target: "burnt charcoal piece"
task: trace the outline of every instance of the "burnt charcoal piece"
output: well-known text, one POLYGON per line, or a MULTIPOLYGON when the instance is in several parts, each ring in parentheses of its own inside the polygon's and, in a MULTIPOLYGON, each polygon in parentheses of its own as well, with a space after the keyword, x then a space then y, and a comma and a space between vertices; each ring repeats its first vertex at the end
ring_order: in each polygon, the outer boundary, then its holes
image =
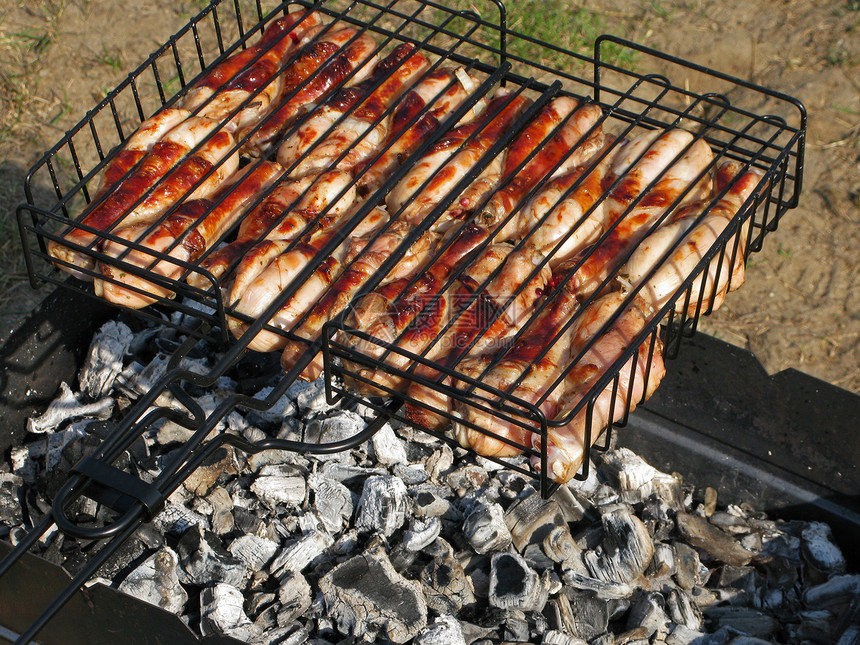
POLYGON ((338 534, 353 515, 353 503, 352 494, 346 486, 330 477, 326 477, 317 473, 312 473, 308 478, 308 485, 313 494, 313 507, 325 527, 333 534, 338 534))
POLYGON ((466 518, 462 527, 463 534, 475 551, 480 554, 485 554, 491 551, 502 551, 512 542, 512 537, 505 522, 504 511, 498 503, 483 504, 478 505, 466 518))
POLYGON ((440 614, 456 614, 464 607, 475 602, 474 590, 460 562, 450 554, 443 557, 434 558, 421 572, 421 580, 425 587, 424 591, 428 606, 432 610, 440 614))
POLYGON ((427 626, 420 631, 413 641, 413 645, 466 645, 467 643, 460 622, 452 616, 448 615, 441 615, 432 624, 427 626))
POLYGON ((801 533, 802 540, 801 551, 805 561, 818 572, 827 575, 841 574, 845 572, 847 563, 844 556, 839 548, 833 541, 832 531, 828 525, 820 522, 812 522, 801 533))
POLYGON ((408 529, 404 532, 403 539, 403 546, 407 551, 418 552, 431 544, 440 534, 442 527, 442 523, 440 517, 431 517, 426 519, 414 518, 410 520, 408 529))
POLYGON ((674 577, 679 586, 686 590, 690 590, 697 585, 703 582, 701 574, 703 568, 697 551, 689 545, 680 541, 676 541, 673 546, 674 552, 675 572, 674 577))
POLYGON ((451 493, 443 487, 430 484, 424 484, 409 490, 412 501, 412 506, 413 514, 417 517, 424 517, 443 516, 447 514, 451 508, 451 502, 445 497, 451 493))
POLYGON ((359 531, 377 531, 389 538, 405 521, 408 504, 408 493, 405 484, 397 477, 386 475, 368 477, 365 481, 358 507, 355 525, 359 531))
POLYGON ((696 515, 685 513, 678 513, 676 517, 679 531, 692 546, 703 551, 716 560, 735 566, 743 566, 749 563, 754 554, 741 547, 732 537, 703 518, 696 515))
POLYGON ((832 577, 825 582, 805 590, 803 594, 803 600, 806 606, 811 609, 829 609, 843 605, 847 605, 851 598, 860 595, 860 574, 846 574, 832 577))
POLYGON ((567 632, 585 640, 589 641, 607 632, 609 621, 608 603, 593 592, 567 588, 558 596, 556 605, 561 623, 567 632))
POLYGON ((98 399, 109 394, 117 376, 123 369, 122 359, 127 353, 133 339, 133 333, 127 325, 118 321, 108 321, 96 332, 91 342, 87 357, 79 373, 78 378, 81 390, 94 400, 98 399))
POLYGON ((530 568, 525 560, 517 554, 505 553, 496 553, 492 556, 489 596, 489 602, 493 606, 505 609, 518 609, 524 611, 541 611, 546 603, 548 596, 548 586, 543 578, 530 568))
POLYGON ((521 552, 529 542, 540 544, 555 526, 566 526, 565 518, 558 503, 552 499, 546 500, 534 493, 513 504, 506 512, 505 520, 512 537, 514 547, 521 552))
POLYGON ((757 638, 768 640, 775 634, 779 626, 776 620, 768 614, 759 610, 748 607, 732 606, 709 607, 703 612, 714 630, 722 628, 730 628, 744 634, 757 638))
POLYGON ((119 586, 120 590, 141 600, 158 606, 165 610, 175 614, 180 614, 188 599, 188 595, 180 583, 178 575, 179 556, 166 546, 148 558, 125 578, 119 586))
POLYGON ((306 483, 304 477, 298 476, 264 475, 256 478, 250 489, 270 510, 275 510, 282 506, 295 507, 299 505, 304 501, 306 493, 306 483))
POLYGON ((238 473, 238 467, 233 447, 220 447, 184 481, 184 486, 188 491, 200 496, 205 496, 212 490, 219 478, 223 476, 234 475, 238 473))
POLYGON ((204 586, 217 582, 223 582, 235 587, 242 587, 244 583, 250 576, 251 572, 243 560, 232 555, 223 547, 217 535, 207 530, 198 529, 187 531, 180 540, 177 549, 185 576, 183 580, 188 583, 204 586))
POLYGON ((649 638, 658 632, 666 633, 670 621, 664 609, 662 595, 658 593, 641 593, 630 609, 627 617, 626 626, 627 630, 643 629, 645 637, 649 638))
POLYGON ((244 598, 239 590, 225 583, 220 583, 213 586, 204 588, 200 596, 200 628, 203 635, 228 634, 233 634, 237 636, 244 636, 243 641, 257 634, 257 630, 245 613, 243 607, 244 598))
POLYGON ((654 555, 654 544, 645 526, 639 518, 632 514, 627 506, 619 506, 603 513, 602 519, 605 536, 600 545, 595 551, 589 551, 584 554, 586 564, 593 577, 607 582, 634 583, 643 573, 654 555))
POLYGON ((44 433, 58 428, 61 424, 78 419, 87 418, 106 419, 110 417, 115 403, 114 399, 109 397, 102 398, 92 403, 82 403, 65 382, 60 382, 60 395, 48 407, 44 414, 27 419, 27 430, 31 433, 44 433))
POLYGON ((18 500, 18 491, 23 482, 22 478, 17 475, 9 473, 0 473, 0 526, 16 526, 22 523, 23 517, 20 504, 18 500))
POLYGON ((272 562, 269 567, 271 573, 280 580, 290 572, 300 572, 333 545, 334 541, 328 534, 317 530, 310 530, 280 552, 272 562))
POLYGON ((306 612, 311 605, 312 599, 312 591, 308 581, 298 572, 289 572, 281 580, 281 584, 278 590, 278 598, 280 605, 278 612, 278 623, 284 625, 294 620, 306 612))
POLYGON ((209 524, 207 520, 204 516, 189 509, 183 505, 167 502, 163 510, 156 517, 153 522, 156 527, 163 532, 175 536, 181 536, 188 530, 193 527, 209 528, 209 524))
POLYGON ((270 539, 253 535, 245 535, 237 538, 229 545, 228 550, 233 556, 244 562, 249 569, 253 572, 262 570, 274 557, 278 549, 278 543, 270 539))
POLYGON ((370 440, 371 451, 369 451, 369 456, 379 463, 387 465, 408 463, 407 452, 405 444, 394 432, 390 424, 386 422, 372 437, 370 440))
POLYGON ((320 579, 319 587, 324 596, 328 613, 337 621, 338 629, 344 634, 370 641, 380 636, 396 643, 403 643, 414 637, 427 623, 427 607, 422 593, 418 585, 401 576, 394 570, 382 549, 375 548, 341 563, 320 579))

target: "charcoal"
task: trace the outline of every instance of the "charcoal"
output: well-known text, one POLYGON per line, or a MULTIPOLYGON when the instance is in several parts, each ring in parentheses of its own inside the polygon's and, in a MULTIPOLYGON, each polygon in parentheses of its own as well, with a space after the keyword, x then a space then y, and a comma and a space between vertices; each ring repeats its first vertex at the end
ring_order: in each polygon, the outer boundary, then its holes
POLYGON ((424 483, 430 478, 423 464, 412 465, 396 463, 392 466, 392 471, 394 475, 403 480, 406 485, 410 487, 419 485, 424 483))
MULTIPOLYGON (((97 576, 110 580, 118 578, 146 557, 165 546, 165 537, 150 524, 145 524, 135 532, 133 536, 121 545, 97 571, 97 576)), ((72 568, 67 564, 63 564, 68 569, 72 568)))
POLYGON ((232 512, 233 506, 233 501, 226 489, 222 487, 217 487, 210 491, 206 498, 212 510, 210 517, 211 527, 214 533, 218 535, 224 535, 233 531, 235 524, 232 512))
POLYGON ((133 340, 132 330, 125 324, 119 321, 108 321, 93 336, 86 358, 78 376, 80 387, 91 399, 98 399, 110 393, 113 386, 114 381, 123 368, 122 359, 126 354, 133 340))
MULTIPOLYGON (((270 408, 265 410, 250 410, 244 415, 247 422, 261 428, 273 429, 281 426, 282 422, 285 417, 295 416, 298 410, 292 398, 286 393, 274 402, 270 408)), ((253 398, 262 401, 270 399, 270 396, 274 389, 273 387, 264 387, 253 394, 253 398)))
POLYGON ((747 551, 756 554, 761 553, 763 545, 760 534, 756 533, 750 533, 741 537, 739 541, 740 546, 747 551))
POLYGON ((703 493, 702 510, 705 516, 709 518, 716 512, 718 499, 718 491, 712 487, 709 486, 704 489, 703 493))
MULTIPOLYGON (((436 447, 434 451, 424 460, 424 465, 429 477, 430 481, 434 483, 442 483, 445 474, 450 472, 454 462, 454 456, 452 448, 445 442, 441 445, 436 447)), ((446 481, 450 488, 455 488, 446 481)))
POLYGON ((459 621, 451 615, 441 615, 430 624, 420 630, 412 642, 415 645, 468 645, 459 621))
POLYGON ((666 501, 675 509, 680 509, 682 505, 680 491, 680 483, 676 477, 660 472, 630 450, 625 447, 602 454, 602 460, 601 471, 614 483, 621 489, 623 499, 629 503, 637 503, 655 494, 660 498, 666 501))
POLYGON ((644 629, 645 637, 650 637, 659 632, 664 633, 668 632, 669 619, 663 607, 663 597, 657 593, 641 593, 632 606, 627 617, 626 630, 633 630, 639 628, 644 629))
POLYGON ((308 478, 308 486, 313 493, 313 507, 328 531, 335 534, 340 532, 353 513, 353 501, 352 494, 347 487, 335 480, 313 472, 308 478))
MULTIPOLYGON (((115 388, 132 400, 136 400, 153 389, 157 383, 165 375, 169 358, 166 354, 160 353, 145 365, 133 360, 115 379, 115 388)), ((164 407, 180 407, 170 392, 163 392, 154 400, 154 405, 164 407)))
MULTIPOLYGON (((533 482, 517 471, 503 470, 496 475, 500 485, 500 496, 508 500, 514 500, 534 492, 533 482)), ((567 489, 558 489, 562 491, 567 489)))
POLYGON ((412 501, 412 505, 413 514, 417 517, 425 517, 444 516, 451 510, 451 502, 445 497, 448 492, 445 488, 428 484, 423 484, 409 490, 410 497, 412 501))
MULTIPOLYGON (((650 640, 647 633, 647 627, 641 626, 621 633, 616 635, 613 640, 615 645, 649 645, 650 640)), ((654 640, 658 640, 656 636, 654 640)))
POLYGON ((47 436, 48 442, 45 457, 45 470, 49 472, 55 470, 62 460, 62 454, 67 445, 73 441, 83 438, 87 433, 90 426, 99 422, 89 419, 80 421, 71 423, 64 429, 58 432, 52 432, 47 436))
POLYGON ((385 422, 376 432, 369 441, 371 450, 368 451, 368 455, 377 462, 384 465, 404 464, 408 463, 407 452, 404 442, 395 434, 390 424, 385 422))
POLYGON ((646 574, 648 578, 655 579, 671 575, 675 573, 675 549, 669 544, 659 542, 654 544, 654 555, 646 570, 646 574))
POLYGON ((668 540, 673 536, 675 529, 675 514, 677 509, 673 509, 668 502, 655 494, 650 496, 644 500, 642 507, 641 518, 655 541, 664 541, 668 540))
POLYGON ((581 590, 592 591, 603 600, 607 600, 627 598, 633 593, 634 587, 628 584, 619 582, 607 581, 587 576, 571 569, 566 569, 563 573, 562 579, 565 583, 573 588, 581 590))
POLYGON ((717 607, 710 607, 704 610, 705 616, 712 625, 718 629, 725 627, 746 635, 769 640, 775 633, 779 626, 774 618, 766 613, 750 607, 730 606, 719 606, 717 607))
POLYGON ((340 556, 347 555, 355 552, 358 547, 360 541, 360 537, 358 533, 355 529, 350 529, 343 532, 334 543, 330 549, 330 551, 333 555, 340 556))
POLYGON ((566 587, 558 597, 556 603, 560 625, 567 633, 582 639, 590 641, 607 631, 609 622, 608 604, 593 592, 579 590, 566 587))
POLYGON ((724 512, 714 512, 709 517, 709 521, 715 526, 731 534, 738 535, 746 535, 751 531, 751 527, 743 518, 731 513, 723 511, 724 512))
POLYGON ((161 512, 157 515, 153 521, 156 527, 163 532, 175 536, 180 536, 192 527, 209 528, 209 524, 206 518, 202 515, 191 510, 180 504, 173 503, 168 501, 161 512))
POLYGON ((306 480, 300 476, 265 475, 257 477, 251 486, 251 490, 269 509, 274 510, 282 506, 291 507, 297 507, 304 502, 306 494, 306 480))
POLYGON ((338 628, 341 633, 366 640, 372 640, 380 636, 396 643, 403 643, 414 637, 427 624, 427 610, 423 595, 418 585, 399 575, 392 567, 384 551, 379 548, 372 548, 339 564, 320 579, 319 586, 325 598, 327 613, 337 621, 338 628))
POLYGON ((424 586, 424 594, 428 608, 440 614, 456 614, 464 607, 474 602, 475 598, 473 587, 462 566, 458 560, 450 555, 435 557, 421 572, 421 581, 424 586))
POLYGON ((581 562, 582 552, 576 542, 573 538, 567 525, 554 525, 544 538, 541 545, 543 551, 553 562, 562 563, 570 563, 573 567, 577 563, 581 562))
POLYGON ((244 535, 237 538, 229 545, 228 550, 233 556, 244 562, 250 571, 258 571, 266 567, 276 554, 278 549, 278 543, 269 539, 252 535, 244 535))
POLYGON ((188 599, 188 595, 181 585, 178 576, 179 556, 168 547, 164 547, 147 559, 127 576, 119 585, 120 590, 130 595, 175 614, 180 613, 188 599))
POLYGON ((548 588, 547 581, 530 568, 524 558, 515 553, 496 553, 492 555, 489 594, 489 602, 493 606, 505 609, 519 609, 525 611, 541 611, 548 600, 548 588))
POLYGON ((835 645, 860 645, 860 625, 855 624, 849 626, 843 631, 835 645))
POLYGON ((583 558, 592 576, 600 580, 627 583, 632 583, 641 577, 654 555, 654 544, 644 524, 624 506, 618 506, 604 512, 602 519, 605 536, 597 550, 585 552, 583 558))
POLYGON ((420 551, 426 547, 438 537, 442 527, 442 523, 439 517, 431 517, 426 519, 414 518, 409 521, 409 525, 403 536, 403 545, 406 550, 416 552, 420 551))
POLYGON ((291 385, 288 389, 286 395, 294 398, 300 414, 303 417, 308 417, 312 415, 326 412, 334 408, 326 401, 325 386, 324 380, 321 378, 309 383, 301 383, 297 382, 291 385))
POLYGON ((84 418, 106 419, 110 417, 115 403, 114 399, 110 397, 104 397, 92 403, 82 403, 65 382, 60 382, 60 395, 51 403, 43 414, 37 417, 27 419, 27 431, 36 434, 43 433, 54 430, 62 423, 84 418))
POLYGON ((450 488, 453 489, 458 497, 462 497, 470 492, 481 491, 490 478, 486 469, 475 464, 466 463, 449 472, 445 477, 445 481, 450 488))
POLYGON ((860 594, 860 574, 845 574, 834 576, 823 583, 806 589, 803 594, 803 601, 806 607, 813 609, 829 609, 842 605, 847 605, 850 600, 860 594))
POLYGON ((0 473, 0 525, 14 526, 22 523, 23 517, 18 499, 18 491, 23 483, 23 478, 18 475, 11 473, 0 473))
POLYGON ((836 575, 843 574, 846 569, 846 560, 840 549, 833 541, 832 531, 828 525, 820 522, 812 522, 801 532, 801 552, 805 562, 817 571, 827 575, 836 575))
POLYGON ((577 637, 569 635, 562 631, 556 630, 549 630, 545 632, 541 641, 541 645, 587 645, 587 641, 577 637))
POLYGON ((474 550, 480 554, 504 550, 512 541, 512 537, 505 522, 504 512, 501 506, 495 502, 488 504, 480 504, 466 517, 462 527, 463 534, 474 550))
POLYGON ((704 643, 705 635, 703 632, 691 629, 681 624, 677 624, 672 626, 668 634, 665 638, 666 645, 695 645, 699 643, 704 643))
POLYGON ((512 537, 513 546, 521 552, 529 542, 542 543, 543 539, 557 526, 566 526, 564 516, 558 503, 552 499, 544 500, 538 494, 533 494, 518 501, 509 507, 505 515, 505 521, 512 537))
POLYGON ((526 643, 530 641, 531 631, 529 623, 523 612, 514 610, 510 610, 506 612, 504 623, 503 636, 504 641, 511 643, 526 643))
MULTIPOLYGON (((258 452, 247 457, 247 466, 250 471, 258 473, 264 468, 269 465, 273 465, 292 464, 296 459, 296 453, 291 451, 270 449, 258 452)), ((265 435, 264 438, 269 438, 265 435)))
POLYGON ((798 618, 800 619, 800 623, 793 631, 792 636, 795 640, 800 641, 828 643, 832 643, 831 633, 833 626, 833 614, 825 610, 819 610, 815 611, 802 611, 796 616, 792 617, 792 622, 798 618))
MULTIPOLYGON (((358 414, 345 410, 338 410, 328 417, 314 419, 307 423, 304 440, 310 443, 319 444, 325 444, 350 440, 365 429, 366 423, 358 414)), ((349 464, 354 463, 353 453, 347 449, 326 454, 316 454, 315 459, 322 461, 336 461, 349 464)))
POLYGON ((358 503, 357 516, 354 524, 359 531, 377 531, 386 536, 390 536, 405 522, 409 499, 405 484, 399 478, 388 475, 368 477, 365 481, 360 499, 358 503))
POLYGON ((242 587, 250 576, 251 572, 245 561, 233 555, 225 549, 216 535, 210 531, 197 528, 185 532, 177 545, 177 549, 185 576, 179 575, 184 582, 204 586, 218 582, 223 582, 235 587, 242 587))
POLYGON ((253 637, 259 635, 244 611, 243 606, 244 599, 242 593, 237 589, 226 583, 219 583, 203 589, 200 596, 200 629, 204 636, 210 635, 225 634, 238 636, 243 635, 242 640, 249 640, 253 637))
POLYGON ((737 567, 730 565, 724 565, 718 570, 716 578, 718 586, 723 589, 732 588, 740 590, 746 593, 753 593, 757 586, 757 579, 758 575, 754 567, 749 566, 737 567))
POLYGON ((261 635, 249 641, 252 645, 301 645, 308 642, 309 634, 308 629, 296 621, 282 627, 277 627, 265 630, 261 635))
POLYGON ((326 461, 317 472, 322 475, 326 476, 347 486, 351 486, 373 476, 387 476, 388 472, 382 468, 373 468, 360 466, 332 461, 326 461))
POLYGON ((677 589, 672 589, 666 596, 666 609, 669 616, 674 623, 682 625, 692 630, 699 630, 702 626, 702 618, 700 613, 694 605, 688 594, 682 592, 677 589))
POLYGON ((290 572, 300 572, 333 545, 334 541, 328 534, 320 531, 313 531, 302 536, 281 551, 269 565, 270 573, 280 580, 290 572))
POLYGON ((685 513, 677 513, 677 519, 678 529, 682 536, 694 547, 703 551, 716 560, 728 564, 739 566, 743 566, 749 563, 754 554, 741 547, 732 537, 703 518, 696 515, 685 513))
POLYGON ((301 573, 289 571, 280 581, 280 585, 278 589, 278 598, 280 605, 277 614, 277 621, 279 625, 286 625, 302 615, 310 607, 312 599, 312 591, 310 585, 301 573))
POLYGON ((687 544, 677 540, 673 545, 674 554, 675 570, 674 576, 675 580, 681 588, 688 590, 699 584, 703 584, 702 575, 703 565, 702 565, 697 551, 687 544))
POLYGON ((220 477, 227 475, 234 475, 238 473, 238 466, 233 448, 228 446, 219 448, 209 457, 184 481, 184 488, 198 496, 205 496, 213 488, 220 477))

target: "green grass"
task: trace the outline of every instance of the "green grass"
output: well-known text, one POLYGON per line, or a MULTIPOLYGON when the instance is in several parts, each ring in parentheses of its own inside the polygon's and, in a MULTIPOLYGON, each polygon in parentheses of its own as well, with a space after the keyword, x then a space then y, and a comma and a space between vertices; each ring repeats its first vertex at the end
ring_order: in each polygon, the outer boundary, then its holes
POLYGON ((114 70, 119 71, 123 69, 123 62, 121 56, 117 53, 111 53, 103 43, 101 54, 93 58, 94 62, 107 66, 114 70))
MULTIPOLYGON (((513 30, 584 56, 592 56, 594 43, 600 35, 607 34, 627 36, 627 25, 620 21, 610 24, 606 16, 591 9, 575 6, 567 0, 520 0, 510 6, 510 23, 513 30)), ((635 53, 614 43, 605 43, 601 49, 601 59, 607 63, 627 67, 635 63, 635 53)), ((555 68, 568 69, 582 65, 569 56, 547 49, 541 62, 555 68)), ((516 41, 511 48, 513 54, 527 58, 533 55, 533 46, 523 41, 516 41)))

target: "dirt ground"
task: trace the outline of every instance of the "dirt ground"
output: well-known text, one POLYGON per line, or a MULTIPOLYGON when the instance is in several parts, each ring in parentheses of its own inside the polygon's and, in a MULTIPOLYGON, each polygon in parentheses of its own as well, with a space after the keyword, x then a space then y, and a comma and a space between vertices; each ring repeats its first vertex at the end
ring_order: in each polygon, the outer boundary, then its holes
MULTIPOLYGON (((860 287, 854 280, 860 249, 860 4, 855 0, 764 0, 754 3, 744 0, 647 0, 605 3, 588 0, 584 2, 554 2, 578 16, 585 8, 605 31, 626 36, 641 43, 797 97, 810 113, 801 206, 787 214, 778 230, 767 238, 763 251, 750 260, 745 287, 730 296, 724 307, 700 325, 704 331, 752 350, 770 373, 793 367, 860 394, 860 287)), ((23 200, 22 185, 27 168, 111 88, 206 3, 165 0, 0 0, 0 237, 0 338, 36 304, 46 291, 32 291, 16 251, 20 245, 14 220, 15 207, 23 200)), ((516 0, 509 2, 516 29, 516 0)))

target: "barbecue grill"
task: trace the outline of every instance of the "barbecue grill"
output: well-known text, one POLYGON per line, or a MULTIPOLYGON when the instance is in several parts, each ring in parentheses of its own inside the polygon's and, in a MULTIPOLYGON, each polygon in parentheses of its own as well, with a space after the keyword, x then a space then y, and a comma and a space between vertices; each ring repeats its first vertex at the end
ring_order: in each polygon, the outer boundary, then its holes
MULTIPOLYGON (((0 568, 4 574, 54 523, 69 536, 108 541, 18 640, 27 643, 137 528, 158 514, 168 496, 218 448, 227 444, 251 453, 273 448, 320 453, 340 451, 364 442, 390 419, 411 423, 402 411, 405 404, 425 405, 400 392, 382 387, 384 397, 361 396, 346 384, 367 381, 358 366, 418 381, 451 398, 544 437, 542 450, 512 442, 519 451, 532 455, 543 465, 539 473, 517 465, 510 466, 539 479, 541 492, 549 496, 556 487, 547 474, 546 436, 549 428, 565 425, 584 409, 586 417, 585 457, 578 477, 587 477, 591 443, 603 432, 599 448, 609 446, 613 426, 623 426, 635 404, 632 387, 607 428, 591 427, 596 397, 607 388, 617 391, 641 345, 647 345, 647 355, 677 356, 683 338, 694 335, 699 317, 716 306, 703 285, 714 262, 717 275, 729 273, 738 260, 761 248, 765 236, 776 228, 785 212, 797 205, 802 179, 806 114, 803 105, 790 97, 618 38, 606 35, 596 40, 591 58, 507 30, 504 6, 499 1, 489 5, 488 18, 428 1, 332 1, 312 4, 319 13, 375 35, 381 51, 403 42, 413 43, 431 59, 433 68, 445 65, 461 66, 480 83, 473 95, 448 118, 453 125, 498 84, 533 101, 530 107, 399 246, 353 297, 353 304, 377 287, 416 241, 544 105, 560 95, 597 103, 603 110, 602 125, 621 138, 649 130, 682 127, 709 145, 717 160, 731 160, 761 173, 763 180, 689 276, 586 395, 562 418, 547 419, 536 404, 519 399, 515 390, 499 391, 422 355, 404 351, 389 339, 379 339, 349 325, 349 306, 326 323, 318 340, 309 340, 268 323, 330 253, 334 252, 443 131, 423 142, 325 245, 318 254, 257 318, 246 317, 227 302, 218 278, 193 262, 185 262, 117 236, 113 229, 93 232, 126 250, 111 257, 95 246, 80 246, 77 250, 122 272, 144 277, 170 294, 134 314, 173 327, 187 339, 174 351, 168 373, 130 409, 95 454, 83 460, 57 495, 52 510, 16 547, 0 568), (265 410, 278 400, 320 351, 328 397, 359 401, 376 412, 363 431, 347 440, 321 445, 273 438, 253 444, 228 432, 205 439, 232 409, 265 410), (208 415, 187 390, 210 387, 247 355, 248 343, 263 330, 308 346, 300 361, 285 371, 276 388, 262 401, 237 392, 208 415), (151 425, 165 417, 193 431, 180 456, 149 484, 115 467, 116 458, 151 425), (83 495, 117 510, 117 520, 105 526, 79 526, 64 511, 83 495), (200 375, 179 367, 181 360, 202 339, 220 342, 226 351, 210 373, 200 375), (146 251, 156 263, 176 266, 178 278, 166 278, 126 260, 132 251, 146 251), (460 389, 412 374, 418 364, 468 385, 460 389), (635 54, 639 73, 615 63, 610 54, 620 48, 635 54), (359 338, 382 349, 377 359, 356 351, 349 338, 359 338), (158 407, 154 402, 168 391, 186 410, 158 407), (247 328, 237 340, 230 337, 230 320, 239 320, 247 328), (407 358, 408 370, 394 364, 392 357, 407 358)), ((18 221, 32 285, 48 282, 101 303, 90 284, 58 273, 47 251, 49 241, 60 242, 66 226, 86 227, 72 220, 94 197, 97 176, 138 124, 163 107, 176 106, 183 92, 216 63, 253 43, 271 19, 309 3, 271 4, 259 1, 252 9, 238 2, 213 2, 171 38, 103 100, 32 168, 25 183, 26 203, 18 209, 18 221)), ((453 441, 445 432, 436 433, 441 440, 453 441)), ((458 278, 456 270, 448 279, 448 286, 458 278)), ((535 186, 517 208, 539 189, 535 186)))

